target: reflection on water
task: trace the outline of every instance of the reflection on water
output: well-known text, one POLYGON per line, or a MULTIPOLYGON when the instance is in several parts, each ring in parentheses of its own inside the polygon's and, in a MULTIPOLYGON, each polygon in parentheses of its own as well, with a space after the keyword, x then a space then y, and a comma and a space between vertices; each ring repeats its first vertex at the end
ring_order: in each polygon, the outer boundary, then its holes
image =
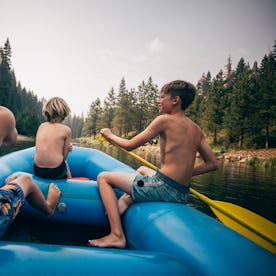
MULTIPOLYGON (((262 169, 255 169, 249 166, 226 163, 221 163, 219 169, 214 172, 194 177, 191 184, 194 189, 212 199, 217 200, 230 202, 248 209, 276 223, 276 172, 262 169)), ((104 233, 108 233, 109 229, 91 227, 83 225, 75 225, 60 223, 50 223, 39 220, 18 217, 11 225, 3 239, 6 240, 29 242, 35 242, 86 246, 88 238, 99 238, 104 233)), ((119 160, 127 164, 135 169, 142 165, 132 157, 119 150, 114 146, 99 144, 97 148, 119 160)), ((190 204, 210 216, 214 216, 208 205, 191 195, 190 204)), ((154 153, 137 150, 135 152, 142 157, 158 167, 160 167, 159 156, 154 153)))
POLYGON ((276 203, 275 199, 276 195, 276 176, 274 171, 261 168, 257 169, 249 166, 230 163, 221 163, 218 171, 195 177, 192 182, 193 187, 210 198, 218 200, 230 202, 245 208, 254 212, 276 223, 276 203))
MULTIPOLYGON (((261 168, 255 168, 235 163, 225 163, 221 162, 218 170, 210 173, 201 175, 194 177, 191 184, 194 189, 212 199, 217 200, 230 202, 252 211, 276 223, 276 172, 272 170, 261 168)), ((100 144, 97 148, 101 150, 136 169, 142 164, 130 156, 113 146, 100 144)), ((141 150, 135 152, 146 160, 159 167, 160 165, 159 156, 154 153, 141 151, 141 150)), ((200 200, 191 195, 190 203, 198 209, 212 216, 213 216, 212 212, 207 205, 200 200)))

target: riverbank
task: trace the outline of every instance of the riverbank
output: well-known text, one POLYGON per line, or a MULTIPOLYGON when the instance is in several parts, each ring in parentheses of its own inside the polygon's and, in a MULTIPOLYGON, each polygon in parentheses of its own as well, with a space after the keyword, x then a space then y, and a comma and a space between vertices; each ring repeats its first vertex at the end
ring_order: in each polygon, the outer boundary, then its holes
MULTIPOLYGON (((251 150, 253 149, 231 151, 224 153, 217 153, 218 159, 220 160, 233 161, 231 162, 238 161, 248 161, 253 158, 264 159, 271 159, 276 158, 276 148, 272 148, 274 149, 259 149, 251 150)), ((159 153, 159 147, 157 146, 145 145, 147 146, 141 146, 139 150, 144 151, 155 153, 159 153)))
POLYGON ((219 160, 220 159, 226 160, 231 162, 232 161, 236 161, 245 162, 255 158, 262 159, 272 159, 276 158, 276 148, 272 148, 274 149, 265 149, 247 150, 243 150, 231 151, 218 156, 219 160))
MULTIPOLYGON (((234 150, 228 151, 224 153, 218 152, 216 153, 219 160, 227 162, 236 162, 243 163, 251 165, 259 165, 261 164, 267 166, 268 162, 270 167, 276 167, 276 148, 269 149, 256 149, 238 150, 234 150)), ((34 146, 35 142, 35 138, 21 135, 19 135, 18 140, 18 144, 12 148, 8 148, 4 147, 0 148, 0 156, 10 152, 29 147, 34 146)), ((78 145, 83 146, 97 147, 101 142, 99 140, 86 137, 82 137, 74 140, 74 144, 78 145)), ((139 155, 140 152, 154 154, 159 154, 159 145, 150 145, 148 144, 140 147, 134 151, 139 155)))
MULTIPOLYGON (((264 159, 271 159, 276 158, 276 148, 272 148, 270 149, 255 149, 235 150, 231 150, 224 153, 217 152, 218 159, 222 160, 233 161, 247 161, 253 158, 264 159)), ((87 137, 76 138, 76 143, 80 144, 93 146, 94 145, 101 143, 103 143, 98 140, 87 137)), ((159 146, 157 145, 153 145, 147 144, 138 148, 136 151, 140 151, 154 153, 159 153, 159 146)))
MULTIPOLYGON (((245 163, 251 165, 262 165, 270 167, 276 167, 276 148, 271 148, 273 149, 257 149, 239 150, 231 151, 224 153, 216 153, 218 160, 220 160, 226 162, 234 162, 245 163)), ((139 150, 147 152, 155 153, 159 153, 159 149, 158 146, 154 146, 148 145, 146 146, 142 146, 139 150)))
MULTIPOLYGON (((257 149, 235 150, 230 150, 226 152, 222 152, 214 150, 217 156, 218 160, 226 162, 230 162, 241 163, 250 165, 255 166, 262 166, 266 167, 275 168, 276 166, 276 148, 272 148, 270 149, 257 149)), ((141 155, 150 154, 159 154, 159 145, 154 145, 147 144, 134 150, 134 152, 141 155)), ((76 139, 76 143, 80 145, 88 146, 92 147, 96 147, 101 143, 98 139, 86 138, 83 137, 76 139)), ((200 157, 198 154, 198 158, 200 157)), ((106 143, 108 142, 103 142, 106 143)))

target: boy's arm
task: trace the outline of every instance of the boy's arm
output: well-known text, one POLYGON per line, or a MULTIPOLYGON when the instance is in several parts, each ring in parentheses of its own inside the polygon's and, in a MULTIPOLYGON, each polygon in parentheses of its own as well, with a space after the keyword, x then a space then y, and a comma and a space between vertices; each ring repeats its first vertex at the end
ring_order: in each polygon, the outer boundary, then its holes
POLYGON ((12 146, 16 145, 17 141, 18 133, 16 128, 15 128, 8 134, 10 135, 8 135, 4 138, 3 143, 6 146, 12 146))
POLYGON ((204 162, 199 164, 200 165, 195 166, 193 172, 193 176, 194 176, 212 171, 216 170, 218 167, 218 162, 216 157, 211 148, 204 138, 203 138, 200 145, 198 150, 204 162))
MULTIPOLYGON (((1 112, 1 116, 2 130, 1 136, 3 140, 4 141, 2 141, 5 146, 13 146, 17 143, 18 133, 16 127, 16 123, 15 118, 13 114, 9 109, 5 108, 3 109, 5 110, 1 112)), ((0 142, 1 144, 1 140, 0 142)))
POLYGON ((73 151, 72 150, 71 137, 71 130, 72 129, 68 128, 67 133, 65 140, 63 153, 64 159, 65 160, 67 159, 69 152, 73 151))
POLYGON ((101 134, 111 141, 123 148, 127 150, 132 150, 144 144, 159 135, 162 131, 163 130, 162 125, 162 116, 159 116, 151 122, 151 123, 145 130, 138 134, 130 140, 122 138, 112 133, 110 129, 109 128, 105 128, 100 131, 101 134))

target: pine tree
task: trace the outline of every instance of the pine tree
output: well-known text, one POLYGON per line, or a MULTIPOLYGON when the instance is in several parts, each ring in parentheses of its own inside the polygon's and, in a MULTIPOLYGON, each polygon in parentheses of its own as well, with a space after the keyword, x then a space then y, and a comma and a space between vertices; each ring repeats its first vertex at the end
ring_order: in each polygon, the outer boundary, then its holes
POLYGON ((147 90, 145 81, 142 81, 140 85, 139 85, 135 95, 136 101, 136 110, 135 108, 136 120, 137 118, 135 125, 137 131, 140 132, 145 128, 147 121, 146 115, 144 109, 147 105, 147 99, 146 90, 147 90))
POLYGON ((112 122, 114 118, 116 103, 116 97, 115 92, 113 86, 104 100, 102 116, 100 126, 100 128, 106 127, 108 128, 112 128, 112 122))
POLYGON ((204 114, 205 124, 209 132, 212 132, 213 136, 213 139, 214 143, 217 143, 217 136, 218 132, 220 129, 223 121, 224 99, 223 100, 224 94, 224 82, 222 69, 217 75, 215 79, 213 79, 212 84, 211 92, 209 94, 206 101, 206 108, 204 114))
POLYGON ((83 131, 83 135, 86 136, 94 136, 95 139, 97 133, 99 132, 98 121, 101 115, 102 110, 101 106, 101 102, 99 98, 96 99, 96 100, 91 103, 88 115, 84 123, 83 131))
POLYGON ((227 61, 227 65, 224 67, 226 67, 225 78, 225 88, 227 88, 231 86, 232 84, 232 77, 231 79, 232 71, 232 64, 231 57, 230 54, 227 61))
POLYGON ((129 118, 130 114, 129 110, 130 106, 130 101, 128 91, 126 87, 126 83, 124 78, 122 78, 119 89, 117 99, 117 104, 115 112, 115 117, 113 121, 113 125, 118 132, 120 136, 124 135, 126 136, 129 130, 129 118))
POLYGON ((272 53, 273 58, 276 59, 276 39, 274 42, 272 53))
POLYGON ((13 111, 13 107, 11 104, 12 94, 16 87, 17 86, 13 87, 14 84, 15 86, 15 82, 12 75, 10 71, 11 61, 11 49, 9 41, 9 39, 7 39, 5 43, 4 48, 1 48, 0 53, 1 58, 0 69, 0 104, 9 108, 13 111))
POLYGON ((228 129, 232 132, 230 135, 235 135, 238 141, 238 145, 241 149, 243 147, 244 139, 245 134, 248 132, 248 128, 250 121, 250 115, 252 111, 252 107, 251 104, 252 100, 251 93, 251 87, 248 81, 250 76, 250 70, 249 65, 246 65, 242 57, 237 66, 236 70, 233 74, 233 90, 232 94, 230 98, 230 105, 229 112, 225 115, 227 123, 226 125, 228 129))
POLYGON ((144 107, 144 112, 146 112, 146 126, 145 124, 144 129, 158 114, 159 113, 158 106, 157 102, 159 97, 159 91, 157 85, 154 84, 152 79, 150 76, 149 78, 146 85, 146 93, 147 103, 144 107))
POLYGON ((260 99, 258 103, 258 106, 261 119, 262 125, 265 135, 265 148, 269 148, 270 144, 270 132, 273 125, 275 128, 276 119, 276 115, 275 117, 276 111, 276 60, 272 53, 268 56, 265 55, 261 63, 259 79, 260 93, 260 99))

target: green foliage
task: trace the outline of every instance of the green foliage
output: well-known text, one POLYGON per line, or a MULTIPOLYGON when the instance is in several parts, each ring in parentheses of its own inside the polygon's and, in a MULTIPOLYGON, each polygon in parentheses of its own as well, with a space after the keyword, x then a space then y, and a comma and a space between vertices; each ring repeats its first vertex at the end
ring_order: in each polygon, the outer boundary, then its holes
POLYGON ((127 137, 132 132, 136 133, 142 131, 158 114, 157 100, 159 95, 157 85, 154 84, 151 77, 150 77, 147 82, 142 81, 137 90, 133 89, 128 90, 126 86, 125 78, 122 78, 117 95, 113 88, 112 88, 103 102, 103 106, 99 100, 97 100, 91 104, 89 113, 84 123, 83 132, 84 137, 93 135, 95 137, 101 128, 106 127, 112 128, 118 134, 127 137))
POLYGON ((270 169, 274 169, 276 166, 276 158, 262 159, 260 159, 256 157, 253 158, 248 161, 248 165, 254 167, 262 167, 270 169))
MULTIPOLYGON (((226 66, 226 73, 224 74, 222 70, 212 79, 210 71, 203 75, 197 84, 197 94, 193 103, 185 112, 188 116, 202 127, 211 142, 224 148, 250 148, 275 147, 276 134, 275 113, 276 93, 275 56, 271 55, 264 57, 260 69, 255 61, 251 69, 242 57, 235 70, 233 70, 230 56, 226 66)), ((100 110, 92 108, 84 125, 84 133, 91 136, 91 130, 95 130, 99 131, 101 127, 108 127, 113 129, 117 134, 125 137, 129 137, 129 133, 137 133, 143 130, 158 114, 157 106, 158 88, 153 82, 151 78, 146 82, 143 80, 136 90, 133 88, 129 90, 126 86, 126 82, 124 78, 121 81, 117 94, 112 87, 112 104, 110 104, 110 94, 104 101, 104 105, 100 108, 101 112, 96 122, 91 115, 100 110)))
POLYGON ((33 109, 24 109, 17 117, 16 115, 17 128, 18 132, 23 135, 35 136, 38 128, 40 124, 40 121, 36 111, 33 109))
POLYGON ((84 122, 83 116, 81 117, 74 115, 73 118, 70 114, 69 116, 65 118, 64 123, 65 124, 71 128, 71 135, 72 139, 79 137, 82 135, 82 131, 84 122))
MULTIPOLYGON (((41 112, 43 104, 45 101, 45 99, 39 100, 35 94, 31 91, 26 91, 26 89, 21 86, 20 82, 17 83, 16 78, 14 73, 11 69, 11 48, 8 38, 5 43, 3 48, 0 47, 0 104, 10 109, 14 114, 16 118, 16 123, 17 129, 20 134, 31 136, 35 135, 38 127, 43 121, 44 119, 41 112)), ((72 130, 72 136, 73 138, 81 135, 83 124, 83 118, 75 116, 72 119, 71 117, 65 122, 70 126, 72 130)))

